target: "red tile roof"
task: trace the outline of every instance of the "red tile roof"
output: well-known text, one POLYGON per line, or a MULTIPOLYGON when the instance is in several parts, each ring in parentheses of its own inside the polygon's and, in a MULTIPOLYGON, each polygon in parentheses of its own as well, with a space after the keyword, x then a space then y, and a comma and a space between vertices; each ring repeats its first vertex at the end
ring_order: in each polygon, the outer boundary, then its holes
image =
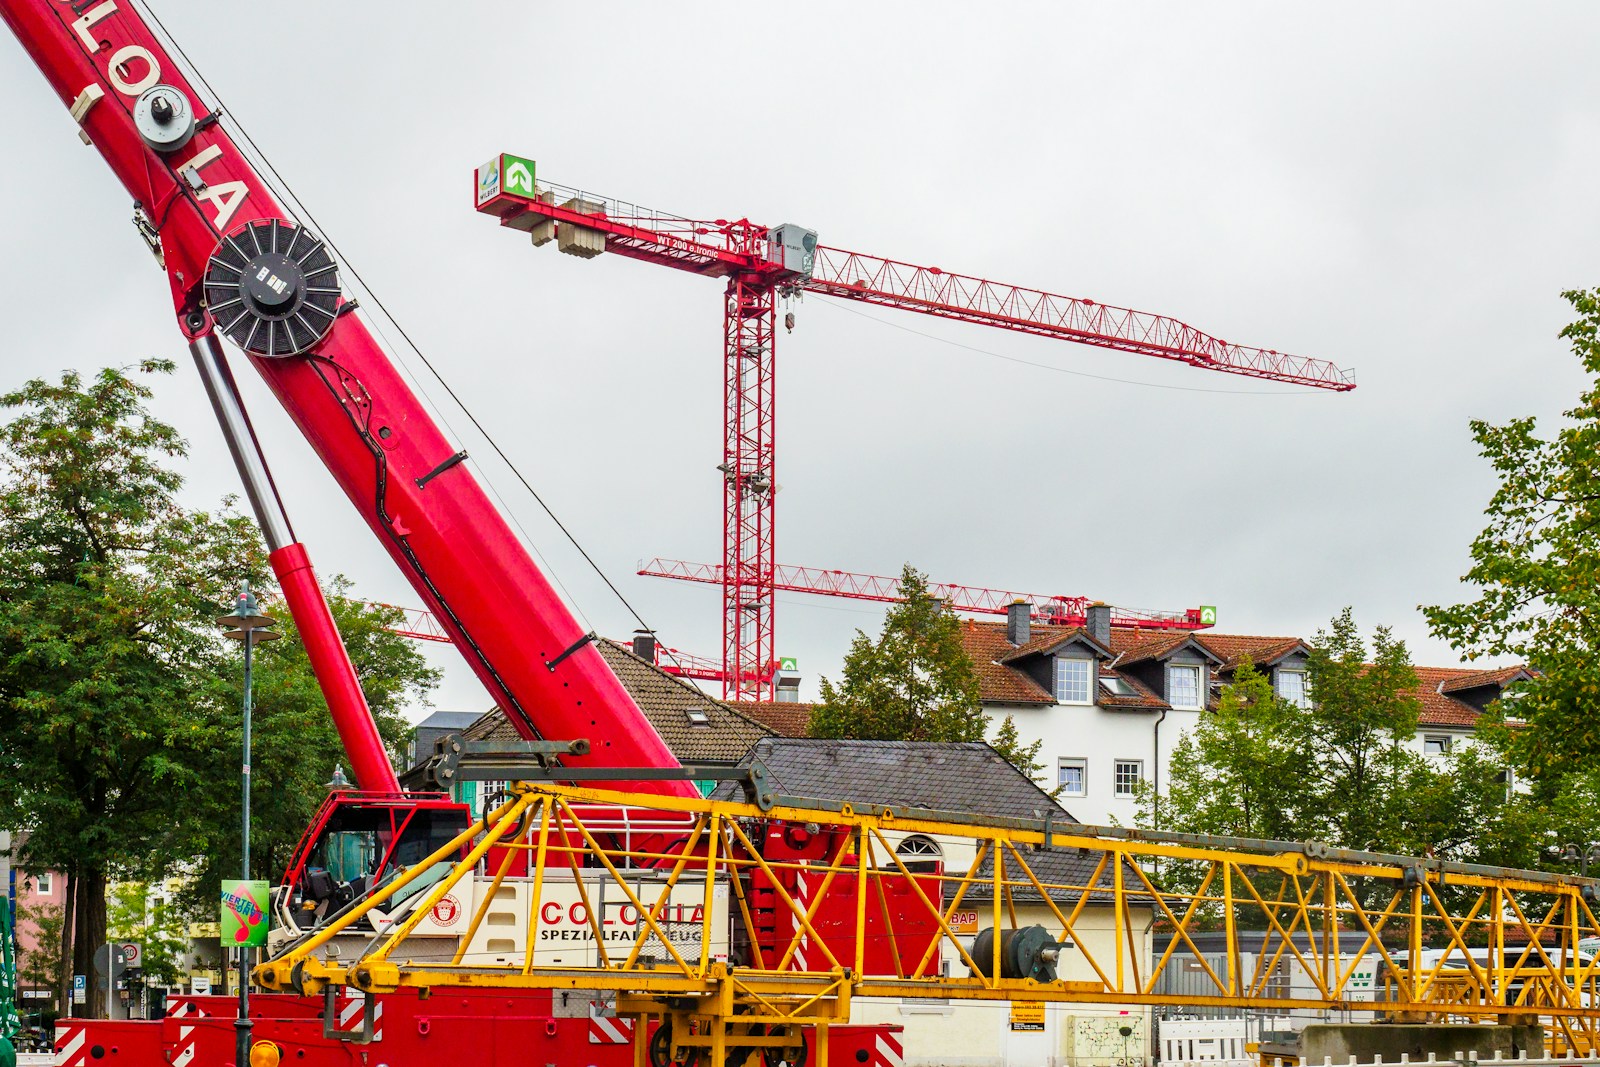
POLYGON ((1515 680, 1525 677, 1532 677, 1523 666, 1514 666, 1506 668, 1465 672, 1454 678, 1441 682, 1440 691, 1447 694, 1488 686, 1502 687, 1515 680))
POLYGON ((742 701, 731 705, 738 711, 767 727, 780 736, 800 738, 808 737, 811 714, 816 704, 802 702, 742 701))
POLYGON ((1011 646, 1011 651, 999 657, 999 662, 1014 662, 1027 656, 1049 652, 1064 644, 1076 639, 1080 639, 1103 652, 1109 651, 1106 647, 1096 640, 1083 627, 1049 627, 1044 632, 1033 635, 1026 644, 1019 646, 1011 646))
POLYGON ((1256 666, 1271 665, 1296 650, 1307 648, 1302 640, 1294 637, 1281 637, 1217 634, 1206 632, 1196 632, 1195 639, 1223 660, 1220 670, 1232 670, 1247 657, 1256 666))
MULTIPOLYGON (((962 643, 977 669, 983 701, 991 704, 1054 705, 1054 695, 1011 664, 1026 656, 1041 653, 1083 631, 1079 628, 1060 630, 1052 628, 1034 636, 1023 646, 1013 646, 1006 638, 1006 624, 968 619, 962 624, 962 643)), ((1271 665, 1291 653, 1309 647, 1297 637, 1160 631, 1113 627, 1109 649, 1119 657, 1110 661, 1119 667, 1166 656, 1191 639, 1222 661, 1219 670, 1230 671, 1247 657, 1257 665, 1271 665)), ((1419 721, 1422 726, 1473 727, 1482 713, 1475 706, 1450 695, 1486 686, 1503 686, 1528 674, 1522 666, 1488 669, 1414 667, 1420 683, 1414 693, 1421 705, 1419 721)), ((1099 688, 1095 699, 1099 706, 1159 709, 1168 706, 1157 694, 1135 678, 1103 662, 1099 676, 1121 678, 1137 695, 1117 697, 1099 688)))
POLYGON ((1010 704, 1052 705, 1056 703, 1053 693, 1046 690, 1025 674, 1002 663, 1000 659, 1016 651, 1016 647, 1007 640, 1005 623, 983 622, 968 619, 961 626, 961 641, 978 674, 982 699, 987 702, 1010 704))
POLYGON ((1129 666, 1150 660, 1157 660, 1165 658, 1186 644, 1192 641, 1204 651, 1220 659, 1223 659, 1196 639, 1195 635, 1189 632, 1181 632, 1177 634, 1162 633, 1127 647, 1120 655, 1116 661, 1119 666, 1129 666))

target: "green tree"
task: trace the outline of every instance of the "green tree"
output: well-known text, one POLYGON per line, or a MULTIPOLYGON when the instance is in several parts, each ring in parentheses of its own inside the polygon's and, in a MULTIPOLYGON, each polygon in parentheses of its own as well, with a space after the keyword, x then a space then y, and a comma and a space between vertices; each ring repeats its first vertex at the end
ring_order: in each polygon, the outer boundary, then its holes
POLYGON ((1216 713, 1202 715, 1195 729, 1181 738, 1170 761, 1166 796, 1157 798, 1148 783, 1140 787, 1140 822, 1155 828, 1220 835, 1276 839, 1302 838, 1317 812, 1315 781, 1305 772, 1315 746, 1310 717, 1277 695, 1269 679, 1246 660, 1236 669, 1232 683, 1223 688, 1216 713))
MULTIPOLYGON (((124 371, 107 369, 88 380, 69 372, 59 382, 31 381, 0 399, 15 415, 0 431, 0 782, 0 827, 31 832, 19 862, 67 874, 62 975, 91 973, 91 955, 107 938, 106 888, 111 877, 153 881, 196 856, 209 857, 204 877, 221 856, 237 855, 241 674, 237 647, 221 638, 215 620, 244 579, 271 594, 264 547, 254 526, 227 503, 217 512, 187 509, 177 502, 185 444, 174 429, 149 415, 150 387, 124 371)), ((261 649, 253 771, 263 793, 253 812, 256 872, 282 862, 339 754, 300 642, 286 639, 261 649)), ((335 610, 387 739, 399 743, 399 703, 425 693, 435 677, 416 650, 382 629, 385 611, 339 601, 335 610)), ((146 374, 170 372, 172 364, 152 361, 137 369, 146 374)), ((89 1012, 104 1012, 97 992, 89 1012)))
MULTIPOLYGON (((73 973, 91 973, 91 953, 106 940, 105 890, 111 871, 144 871, 163 857, 192 854, 198 844, 193 819, 181 817, 200 804, 210 783, 199 772, 228 730, 215 695, 221 649, 210 622, 218 592, 260 573, 263 561, 253 529, 237 514, 186 511, 174 499, 182 478, 167 465, 185 452, 180 436, 145 410, 149 388, 121 371, 107 370, 87 381, 70 372, 58 384, 35 379, 0 400, 18 414, 0 430, 0 749, 7 789, 0 792, 0 825, 33 831, 20 856, 24 865, 67 872, 73 973)), ((152 362, 139 368, 147 373, 169 371, 171 364, 152 362)), ((102 1010, 97 992, 88 1008, 102 1010)))
MULTIPOLYGON (((1313 639, 1308 661, 1312 706, 1302 709, 1278 697, 1265 674, 1244 663, 1223 691, 1217 712, 1205 714, 1174 750, 1159 828, 1200 833, 1325 842, 1339 847, 1505 863, 1531 856, 1523 812, 1507 800, 1506 766, 1491 724, 1483 741, 1461 745, 1444 758, 1426 758, 1413 749, 1420 708, 1414 693, 1417 681, 1404 645, 1381 626, 1374 634, 1370 655, 1348 607, 1313 639)), ((1146 789, 1141 801, 1141 823, 1152 825, 1156 799, 1146 789)))
MULTIPOLYGON (((274 880, 282 874, 337 765, 349 774, 348 764, 291 615, 273 605, 274 628, 284 639, 259 645, 255 652, 252 724, 252 876, 274 880)), ((404 620, 398 609, 352 600, 349 581, 338 576, 329 583, 329 604, 392 762, 400 767, 410 726, 402 711, 407 704, 424 702, 440 674, 427 664, 416 643, 391 629, 404 620)), ((229 744, 216 752, 207 772, 217 785, 201 814, 205 844, 180 896, 187 912, 211 918, 222 878, 238 878, 239 774, 239 733, 236 724, 230 727, 229 744)), ((224 704, 238 710, 242 700, 242 664, 236 642, 228 642, 234 658, 228 665, 224 704)))
MULTIPOLYGON (((858 630, 844 661, 842 678, 838 686, 825 676, 820 683, 822 699, 811 715, 810 730, 814 737, 925 741, 984 741, 990 725, 982 707, 977 673, 960 640, 961 621, 949 607, 929 595, 927 577, 908 563, 903 569, 900 585, 901 601, 887 610, 881 635, 875 640, 858 630)), ((1014 722, 1009 715, 1000 725, 992 743, 1003 756, 1030 775, 1042 770, 1037 758, 1041 742, 1025 745, 1019 739, 1014 722)))
POLYGON ((1306 713, 1312 745, 1305 773, 1312 779, 1318 806, 1309 823, 1320 839, 1342 847, 1380 851, 1392 849, 1399 836, 1404 783, 1422 757, 1406 745, 1416 734, 1421 705, 1414 694, 1418 682, 1404 644, 1384 626, 1374 632, 1371 662, 1367 662, 1367 649, 1348 607, 1313 638, 1308 659, 1308 678, 1313 699, 1306 713))
POLYGON ((134 942, 141 948, 139 965, 146 981, 164 985, 176 985, 185 970, 183 957, 188 944, 187 925, 179 911, 163 894, 151 893, 149 882, 135 881, 114 883, 108 890, 108 933, 113 940, 134 942))
POLYGON ((1600 754, 1600 289, 1565 292, 1578 317, 1560 332, 1592 381, 1549 438, 1540 435, 1533 417, 1516 418, 1500 426, 1476 419, 1470 425, 1475 442, 1502 482, 1486 508, 1487 524, 1471 545, 1472 564, 1462 582, 1476 589, 1474 597, 1456 605, 1423 607, 1432 630, 1468 658, 1511 656, 1536 668, 1540 676, 1515 687, 1515 714, 1527 724, 1509 738, 1509 753, 1524 774, 1545 784, 1551 800, 1565 788, 1558 780, 1600 754))

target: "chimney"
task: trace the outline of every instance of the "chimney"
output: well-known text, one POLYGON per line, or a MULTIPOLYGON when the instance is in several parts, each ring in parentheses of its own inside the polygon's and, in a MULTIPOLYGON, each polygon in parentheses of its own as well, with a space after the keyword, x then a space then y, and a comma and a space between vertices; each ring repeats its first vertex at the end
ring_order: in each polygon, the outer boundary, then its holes
POLYGON ((1086 614, 1086 627, 1091 637, 1109 647, 1111 632, 1111 608, 1104 603, 1096 602, 1088 607, 1086 614))
POLYGON ((1030 639, 1031 604, 1027 600, 1018 599, 1009 605, 1007 609, 1006 635, 1009 642, 1015 646, 1025 645, 1030 639))
POLYGON ((656 664, 656 639, 653 631, 641 629, 635 631, 632 641, 632 650, 635 655, 649 663, 656 664))

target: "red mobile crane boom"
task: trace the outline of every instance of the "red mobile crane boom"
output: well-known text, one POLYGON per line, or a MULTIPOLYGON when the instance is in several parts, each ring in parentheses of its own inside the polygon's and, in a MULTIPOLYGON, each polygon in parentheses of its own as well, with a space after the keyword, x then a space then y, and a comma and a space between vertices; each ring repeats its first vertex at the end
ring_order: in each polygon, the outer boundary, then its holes
POLYGON ((1199 368, 1336 391, 1354 389, 1353 375, 1327 362, 1226 342, 1176 319, 819 245, 815 232, 790 224, 770 228, 744 219, 694 220, 536 180, 534 160, 503 154, 477 170, 477 210, 500 217, 502 225, 530 233, 535 246, 557 239, 560 249, 587 259, 605 252, 726 280, 724 308, 725 421, 724 426, 724 546, 719 582, 723 590, 723 686, 726 699, 756 699, 769 695, 775 671, 774 592, 779 587, 775 557, 775 347, 778 297, 808 292, 1186 363, 1199 368))
MULTIPOLYGON (((176 317, 223 415, 232 389, 217 334, 229 336, 246 355, 491 694, 524 737, 591 738, 590 766, 672 768, 678 764, 462 462, 467 455, 448 442, 338 286, 338 265, 330 249, 281 205, 165 48, 126 0, 0 0, 2 16, 95 147, 136 201, 136 220, 168 274, 176 317)), ((308 649, 337 645, 337 634, 308 602, 316 584, 287 524, 240 408, 232 422, 222 420, 308 649)), ((359 696, 351 674, 325 655, 319 674, 363 787, 390 788, 394 779, 359 696)), ((693 796, 687 782, 649 782, 643 790, 693 796)))

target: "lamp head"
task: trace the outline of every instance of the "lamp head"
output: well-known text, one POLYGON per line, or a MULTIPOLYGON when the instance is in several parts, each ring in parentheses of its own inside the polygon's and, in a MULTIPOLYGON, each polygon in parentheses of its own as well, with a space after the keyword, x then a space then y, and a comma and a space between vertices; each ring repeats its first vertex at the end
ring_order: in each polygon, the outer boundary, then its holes
POLYGON ((255 641, 276 639, 279 635, 265 630, 277 621, 263 612, 246 581, 235 603, 233 613, 216 620, 219 625, 230 628, 224 636, 241 641, 250 632, 255 631, 255 641))

